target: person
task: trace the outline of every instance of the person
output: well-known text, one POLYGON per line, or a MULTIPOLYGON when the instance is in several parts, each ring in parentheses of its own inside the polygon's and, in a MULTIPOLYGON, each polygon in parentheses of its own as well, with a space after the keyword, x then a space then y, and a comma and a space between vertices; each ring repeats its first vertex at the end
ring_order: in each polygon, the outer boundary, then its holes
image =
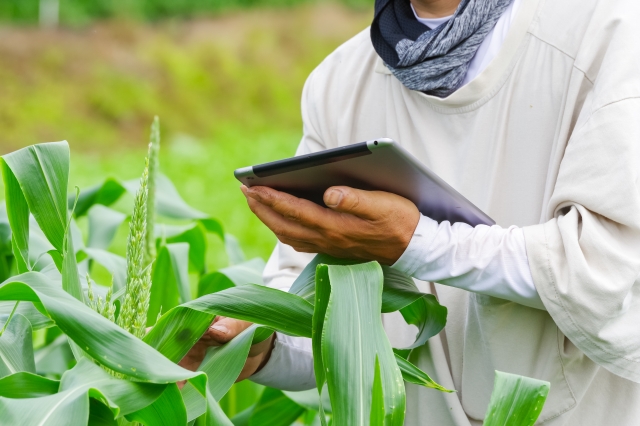
MULTIPOLYGON (((441 384, 458 391, 451 395, 407 384, 407 424, 481 425, 488 405, 495 369, 549 381, 552 389, 537 424, 555 426, 640 425, 640 58, 640 3, 633 0, 376 0, 373 24, 328 56, 309 77, 301 97, 304 134, 297 155, 381 137, 393 138, 494 219, 497 226, 438 223, 420 214, 412 203, 394 194, 334 186, 324 194, 325 207, 264 187, 242 188, 252 211, 277 235, 279 242, 265 269, 265 282, 286 291, 307 262, 318 252, 388 264, 416 278, 422 291, 432 293, 450 310, 445 330, 412 352, 411 359, 441 384)), ((299 390, 315 387, 309 340, 278 334, 252 351, 241 377, 282 389, 299 390)), ((198 364, 203 347, 226 342, 248 326, 247 322, 219 318, 183 362, 192 367, 198 364)), ((397 315, 383 315, 384 326, 394 347, 410 344, 413 332, 397 315)))

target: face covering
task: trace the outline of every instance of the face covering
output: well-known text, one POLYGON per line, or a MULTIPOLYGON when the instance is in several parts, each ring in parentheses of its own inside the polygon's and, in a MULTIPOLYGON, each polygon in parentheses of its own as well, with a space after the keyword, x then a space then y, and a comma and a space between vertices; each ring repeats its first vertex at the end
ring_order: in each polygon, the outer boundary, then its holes
POLYGON ((455 13, 449 21, 435 28, 431 29, 417 21, 411 7, 409 0, 376 0, 374 20, 371 27, 371 37, 374 48, 385 64, 390 70, 407 88, 442 98, 447 97, 458 89, 463 81, 472 59, 486 36, 491 30, 512 0, 462 0, 455 13))

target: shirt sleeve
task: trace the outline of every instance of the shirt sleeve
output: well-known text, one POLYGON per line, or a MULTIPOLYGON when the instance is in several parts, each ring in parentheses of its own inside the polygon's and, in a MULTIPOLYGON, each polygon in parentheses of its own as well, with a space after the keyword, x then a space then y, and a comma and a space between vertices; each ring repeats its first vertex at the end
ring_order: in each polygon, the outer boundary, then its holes
POLYGON ((447 221, 439 223, 421 214, 420 221, 408 246, 404 253, 392 267, 420 280, 436 282, 466 290, 507 300, 538 309, 545 309, 534 284, 527 257, 524 233, 522 229, 514 226, 506 229, 499 226, 480 225, 473 227, 464 223, 451 224, 447 221))
MULTIPOLYGON (((313 366, 313 359, 311 339, 307 338, 289 336, 282 333, 277 333, 273 351, 269 360, 260 371, 250 377, 253 382, 274 388, 291 391, 298 391, 310 389, 316 387, 313 366)), ((263 274, 265 285, 287 292, 296 278, 315 255, 304 253, 299 253, 289 246, 278 242, 271 256, 268 261, 263 274)))

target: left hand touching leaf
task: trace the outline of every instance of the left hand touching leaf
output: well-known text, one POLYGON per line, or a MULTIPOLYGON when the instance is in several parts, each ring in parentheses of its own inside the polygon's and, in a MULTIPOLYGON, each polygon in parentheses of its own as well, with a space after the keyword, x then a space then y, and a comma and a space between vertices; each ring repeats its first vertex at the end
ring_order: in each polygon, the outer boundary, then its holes
POLYGON ((392 265, 402 255, 409 243, 420 218, 420 214, 416 206, 410 201, 400 196, 390 193, 378 191, 366 191, 343 186, 330 187, 324 194, 324 201, 328 208, 323 207, 309 201, 267 187, 259 186, 249 188, 243 185, 241 189, 246 197, 250 208, 266 226, 272 230, 280 241, 293 247, 297 252, 324 253, 335 257, 362 260, 375 260, 383 264, 392 265))

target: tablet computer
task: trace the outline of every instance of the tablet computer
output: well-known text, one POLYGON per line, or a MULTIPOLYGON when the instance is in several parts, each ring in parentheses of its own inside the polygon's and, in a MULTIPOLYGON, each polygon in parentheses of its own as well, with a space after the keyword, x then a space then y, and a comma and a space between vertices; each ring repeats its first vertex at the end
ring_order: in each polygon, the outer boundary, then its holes
POLYGON ((247 186, 265 186, 303 198, 324 206, 323 197, 325 190, 332 186, 347 186, 365 190, 376 190, 394 193, 410 200, 416 205, 421 213, 437 221, 464 222, 473 226, 480 224, 492 225, 496 223, 492 219, 404 149, 391 139, 382 138, 272 162, 238 169, 234 173, 236 178, 247 186))

